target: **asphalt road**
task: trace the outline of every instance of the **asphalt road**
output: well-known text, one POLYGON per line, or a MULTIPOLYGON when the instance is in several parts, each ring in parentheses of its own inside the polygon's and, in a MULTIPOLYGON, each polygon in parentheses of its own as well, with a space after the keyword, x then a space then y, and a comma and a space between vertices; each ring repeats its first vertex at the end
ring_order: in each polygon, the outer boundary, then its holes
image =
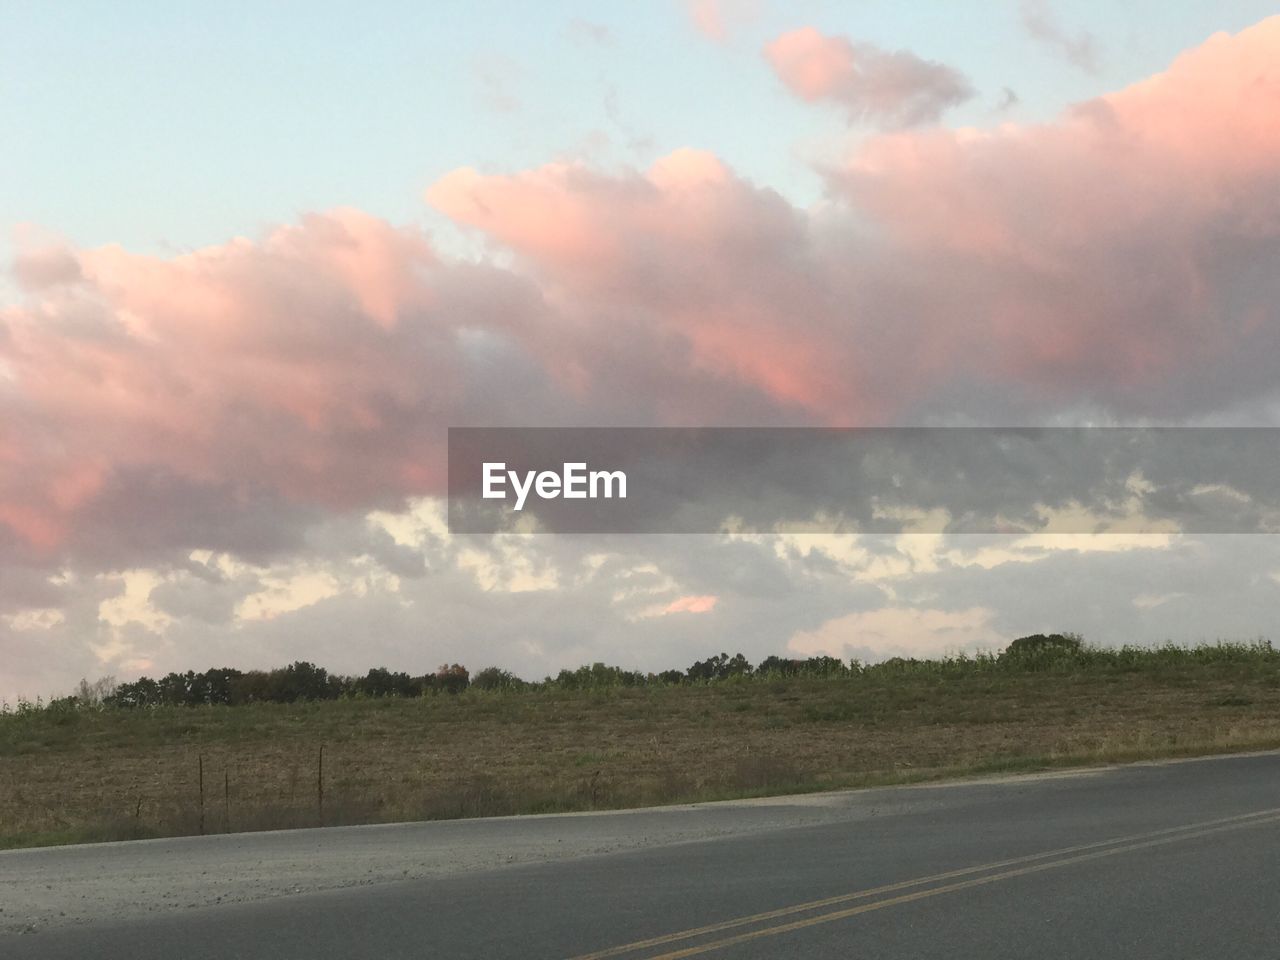
MULTIPOLYGON (((57 925, 26 934, 0 934, 2 958, 264 958, 594 958, 863 958, 1253 958, 1280 959, 1280 755, 1269 754, 1110 769, 1071 776, 866 791, 792 802, 717 806, 717 818, 771 811, 765 828, 731 831, 711 840, 678 839, 636 849, 242 902, 57 925)), ((571 833, 590 818, 505 820, 501 829, 571 833)), ((34 853, 0 864, 0 871, 32 869, 34 853)), ((198 874, 207 844, 188 849, 189 870, 198 874)), ((651 813, 625 813, 595 822, 622 825, 651 813)), ((434 825, 416 825, 413 842, 430 844, 434 825)))

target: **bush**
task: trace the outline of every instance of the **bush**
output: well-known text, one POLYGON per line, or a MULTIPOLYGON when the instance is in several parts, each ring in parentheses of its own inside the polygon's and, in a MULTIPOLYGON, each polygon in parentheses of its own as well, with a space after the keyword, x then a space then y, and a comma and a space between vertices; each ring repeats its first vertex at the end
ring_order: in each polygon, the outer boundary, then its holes
POLYGON ((110 703, 117 689, 117 685, 114 676, 107 676, 91 683, 86 679, 81 679, 74 694, 74 698, 81 706, 95 708, 99 708, 106 704, 110 703))
POLYGON ((776 655, 771 655, 760 662, 756 669, 757 675, 780 676, 794 676, 800 672, 803 660, 783 658, 776 655))
POLYGON ((800 663, 799 672, 808 676, 823 677, 837 677, 844 676, 850 673, 850 668, 842 661, 836 658, 828 656, 814 656, 800 663))
POLYGON ((707 682, 726 679, 737 676, 750 676, 753 672, 753 667, 740 652, 730 658, 725 652, 702 661, 698 661, 689 667, 686 673, 689 682, 707 682))
POLYGON ((1063 663, 1078 662, 1086 652, 1082 638, 1076 634, 1036 634, 1023 637, 1013 640, 998 659, 999 663, 1024 668, 1034 668, 1063 663))
POLYGON ((644 674, 619 667, 606 665, 602 662, 596 662, 588 666, 583 666, 573 670, 563 669, 552 682, 558 687, 568 690, 605 689, 620 687, 636 687, 645 685, 647 679, 644 674))
POLYGON ((471 681, 471 687, 476 689, 490 691, 506 691, 523 689, 525 685, 524 681, 509 671, 494 666, 483 669, 477 672, 471 681))

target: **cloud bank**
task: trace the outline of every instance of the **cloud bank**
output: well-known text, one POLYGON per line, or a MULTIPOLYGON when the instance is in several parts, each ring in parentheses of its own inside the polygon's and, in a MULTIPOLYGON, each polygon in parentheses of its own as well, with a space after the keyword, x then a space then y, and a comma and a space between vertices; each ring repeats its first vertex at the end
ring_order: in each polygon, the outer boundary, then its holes
MULTIPOLYGON (((312 214, 254 240, 241 238, 176 258, 31 240, 11 270, 20 295, 0 310, 0 618, 0 663, 57 660, 94 638, 102 663, 120 670, 142 649, 209 637, 201 621, 241 609, 253 572, 311 557, 369 565, 404 582, 445 582, 466 554, 427 555, 363 520, 372 512, 401 512, 442 492, 447 425, 862 425, 930 422, 1275 421, 1280 330, 1280 17, 1233 35, 1217 34, 1150 79, 1076 106, 1051 123, 983 129, 904 128, 868 137, 843 161, 821 169, 827 199, 808 209, 738 175, 724 158, 680 149, 642 171, 604 171, 571 162, 500 174, 459 168, 430 187, 428 203, 485 242, 493 255, 473 260, 444 256, 427 234, 351 209, 312 214), (163 586, 172 619, 100 614, 131 570, 162 571, 124 605, 138 614, 163 586), (236 574, 191 558, 225 555, 236 574)), ((772 43, 769 58, 791 90, 893 126, 930 121, 962 92, 959 79, 891 53, 878 60, 849 42, 801 30, 772 43)), ((645 606, 664 608, 682 597, 721 599, 681 623, 723 626, 734 609, 724 585, 691 578, 645 606)), ((305 629, 300 618, 359 599, 343 592, 253 629, 305 629)), ((471 590, 472 613, 443 610, 471 629, 502 605, 471 590)), ((560 598, 597 613, 606 599, 560 598)), ((546 571, 533 564, 518 582, 538 584, 546 571)), ((828 619, 850 613, 846 594, 828 619)))

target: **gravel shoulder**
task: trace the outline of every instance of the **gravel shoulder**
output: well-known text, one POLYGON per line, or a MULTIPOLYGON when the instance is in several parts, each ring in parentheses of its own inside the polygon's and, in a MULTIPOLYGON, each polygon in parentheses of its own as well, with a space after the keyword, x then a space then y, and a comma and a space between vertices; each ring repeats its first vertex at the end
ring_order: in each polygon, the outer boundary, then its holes
MULTIPOLYGON (((910 787, 847 791, 632 810, 279 831, 0 851, 0 932, 36 932, 62 925, 134 918, 160 912, 479 871, 830 823, 953 805, 966 788, 1036 779, 1027 777, 953 783, 945 790, 910 787)), ((1090 771, 1072 771, 1068 776, 1086 776, 1090 771)))

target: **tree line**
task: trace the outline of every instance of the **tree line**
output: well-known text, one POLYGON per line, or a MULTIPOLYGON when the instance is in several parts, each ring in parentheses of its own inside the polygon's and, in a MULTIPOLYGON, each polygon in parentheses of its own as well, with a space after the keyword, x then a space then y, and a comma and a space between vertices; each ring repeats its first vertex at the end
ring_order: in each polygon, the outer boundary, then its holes
POLYGON ((999 654, 958 655, 935 660, 897 657, 869 665, 822 655, 802 659, 770 656, 753 665, 743 654, 718 653, 684 668, 645 673, 599 662, 561 671, 540 681, 527 681, 500 667, 488 667, 473 674, 460 663, 443 664, 434 672, 417 676, 377 666, 362 676, 339 675, 304 660, 274 670, 242 670, 226 667, 176 673, 117 684, 109 677, 91 684, 83 680, 75 694, 50 702, 49 706, 114 706, 130 708, 162 706, 234 705, 261 702, 287 703, 355 698, 415 697, 460 694, 467 690, 490 691, 585 690, 707 684, 755 679, 917 676, 937 680, 978 671, 1015 672, 1038 671, 1142 670, 1215 662, 1233 662, 1245 665, 1276 661, 1280 653, 1263 637, 1251 643, 1221 642, 1193 647, 1180 646, 1103 648, 1085 645, 1080 636, 1069 634, 1035 634, 1014 640, 999 654))
POLYGON ((524 690, 540 688, 572 690, 618 687, 707 683, 748 676, 839 676, 851 674, 857 666, 828 656, 794 659, 771 656, 753 666, 741 652, 731 656, 724 652, 692 663, 687 669, 647 673, 599 663, 561 670, 557 676, 529 682, 500 667, 488 667, 472 675, 466 667, 457 663, 441 665, 436 671, 418 676, 377 666, 362 676, 339 675, 311 662, 299 661, 278 669, 243 671, 225 666, 200 672, 170 673, 156 680, 145 676, 131 683, 82 685, 76 699, 92 699, 107 706, 136 707, 191 705, 232 705, 259 702, 287 703, 348 698, 415 697, 434 694, 457 694, 467 690, 524 690))

